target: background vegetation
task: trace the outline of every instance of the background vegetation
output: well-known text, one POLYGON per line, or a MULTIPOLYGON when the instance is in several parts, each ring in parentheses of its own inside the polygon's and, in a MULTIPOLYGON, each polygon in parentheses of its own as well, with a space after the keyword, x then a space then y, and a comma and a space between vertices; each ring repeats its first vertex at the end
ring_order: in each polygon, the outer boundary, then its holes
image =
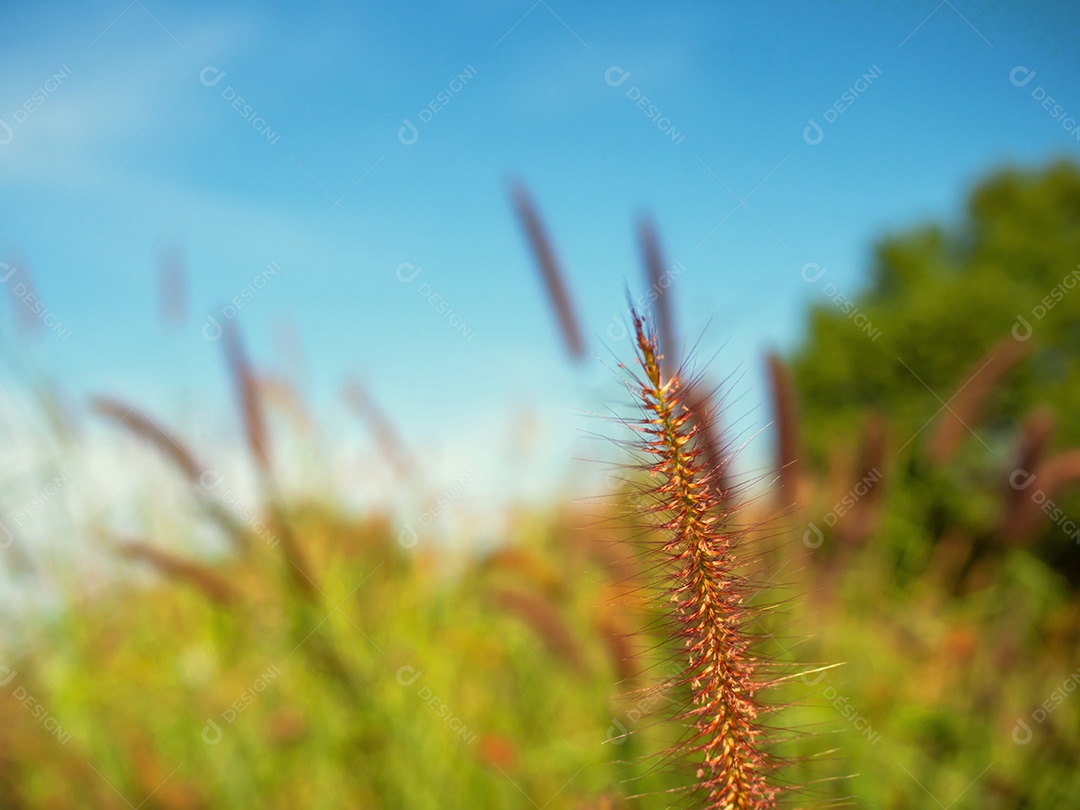
MULTIPOLYGON (((673 791, 693 780, 693 763, 640 759, 675 742, 662 693, 632 691, 664 681, 663 628, 643 594, 648 574, 632 529, 617 519, 633 496, 629 488, 600 493, 600 500, 514 512, 497 547, 480 552, 473 544, 434 546, 381 511, 358 517, 327 499, 301 497, 280 486, 267 399, 234 334, 228 355, 261 499, 246 515, 222 498, 199 449, 118 402, 93 404, 140 453, 141 465, 167 465, 186 489, 187 506, 229 546, 215 556, 194 554, 183 527, 162 527, 149 516, 139 537, 102 532, 100 543, 133 573, 101 589, 73 581, 60 609, 8 616, 9 642, 0 672, 0 804, 4 807, 643 808, 694 805, 673 791)), ((802 673, 763 698, 785 708, 781 723, 799 731, 777 753, 792 760, 782 777, 804 787, 789 797, 793 806, 1057 808, 1080 805, 1080 555, 1070 487, 1079 476, 1080 320, 1080 172, 1063 163, 1038 172, 1004 171, 974 189, 962 220, 885 238, 876 250, 867 289, 852 301, 880 334, 875 340, 832 303, 812 310, 806 339, 790 359, 772 358, 778 479, 749 483, 740 516, 762 561, 755 603, 775 606, 762 617, 760 651, 802 673)), ((33 565, 15 532, 5 560, 19 581, 32 588, 33 565)), ((389 475, 402 459, 385 424, 376 419, 389 475)), ((56 410, 57 447, 71 447, 60 409, 56 410)), ((31 471, 44 491, 55 467, 31 471)), ((401 486, 419 486, 405 464, 401 486)))

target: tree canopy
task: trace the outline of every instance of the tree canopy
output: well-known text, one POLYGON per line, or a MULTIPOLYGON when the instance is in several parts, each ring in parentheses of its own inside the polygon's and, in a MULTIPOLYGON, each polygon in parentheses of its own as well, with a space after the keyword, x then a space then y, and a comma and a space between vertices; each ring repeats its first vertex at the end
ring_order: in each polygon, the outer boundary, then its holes
MULTIPOLYGON (((1080 422, 1069 417, 1080 412, 1080 169, 1067 161, 1033 171, 1010 169, 994 174, 970 193, 964 218, 955 224, 932 224, 883 239, 875 248, 868 286, 852 302, 879 334, 874 337, 831 301, 811 309, 807 336, 792 357, 792 369, 801 400, 803 431, 811 464, 821 464, 832 447, 849 443, 862 414, 870 408, 888 414, 898 443, 914 436, 975 373, 994 347, 1010 338, 1031 352, 995 385, 978 425, 971 426, 992 451, 1015 434, 1016 425, 1037 405, 1048 404, 1058 418, 1056 446, 1080 445, 1080 422)), ((921 431, 915 441, 926 443, 932 424, 921 431)))

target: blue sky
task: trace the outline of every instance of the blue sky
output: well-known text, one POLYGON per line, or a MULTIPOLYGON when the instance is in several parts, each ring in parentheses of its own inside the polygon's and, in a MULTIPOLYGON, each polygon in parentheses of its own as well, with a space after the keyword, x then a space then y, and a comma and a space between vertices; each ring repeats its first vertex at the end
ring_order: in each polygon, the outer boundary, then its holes
POLYGON ((1036 166, 1061 155, 1077 156, 1080 143, 1030 93, 1042 86, 1069 115, 1080 117, 1080 10, 1069 4, 935 3, 589 4, 506 2, 359 4, 352 8, 117 1, 113 5, 5 4, 0 70, 0 116, 11 129, 0 149, 0 259, 29 267, 39 299, 68 334, 42 333, 19 350, 78 396, 104 391, 127 397, 208 439, 229 434, 228 387, 218 345, 202 337, 205 324, 274 262, 277 270, 235 316, 259 365, 292 375, 318 408, 331 412, 344 374, 360 375, 414 445, 436 449, 450 469, 467 467, 485 431, 504 436, 541 400, 535 445, 564 448, 563 433, 593 427, 572 409, 594 406, 610 375, 591 360, 573 373, 507 198, 506 182, 519 177, 531 188, 559 251, 593 351, 626 355, 628 346, 605 336, 610 322, 624 313, 624 287, 642 288, 633 222, 644 211, 655 215, 669 262, 680 262, 675 303, 683 333, 698 338, 718 378, 743 370, 735 413, 758 425, 768 421, 760 369, 765 350, 792 347, 802 333, 807 305, 824 301, 821 285, 804 282, 799 268, 817 261, 840 291, 855 295, 866 273, 871 245, 884 233, 959 214, 969 184, 1006 163, 1036 166), (188 273, 188 318, 179 330, 161 325, 155 267, 162 248, 182 246, 188 273), (467 339, 428 300, 434 292, 466 323, 467 339), (1009 78, 1017 65, 1035 71, 1033 82, 1018 88, 1009 78), (812 118, 825 136, 814 146, 803 135, 812 118), (414 144, 398 138, 406 118, 417 127, 414 144), (398 278, 405 261, 423 270, 409 283, 398 278))

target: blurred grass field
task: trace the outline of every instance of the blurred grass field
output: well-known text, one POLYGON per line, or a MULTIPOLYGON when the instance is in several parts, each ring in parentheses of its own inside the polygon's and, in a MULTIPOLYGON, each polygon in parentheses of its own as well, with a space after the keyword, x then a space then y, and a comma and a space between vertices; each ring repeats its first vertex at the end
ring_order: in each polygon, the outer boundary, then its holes
MULTIPOLYGON (((226 563, 214 569, 231 583, 236 601, 220 606, 185 580, 121 586, 83 600, 34 630, 32 648, 9 660, 13 678, 2 687, 4 807, 124 807, 128 802, 163 808, 224 807, 667 807, 663 794, 632 801, 624 796, 676 788, 683 777, 634 760, 658 746, 653 706, 618 695, 633 607, 613 598, 623 581, 575 524, 577 513, 520 515, 505 548, 485 557, 453 560, 448 553, 405 553, 384 521, 349 522, 323 510, 297 507, 293 518, 319 573, 323 602, 312 608, 286 598, 281 569, 266 554, 249 564, 226 563), (335 649, 351 676, 342 684, 317 650, 335 649)), ((799 596, 786 592, 779 646, 800 638, 794 658, 845 664, 792 682, 773 699, 796 702, 785 721, 810 735, 792 744, 790 754, 803 757, 786 776, 810 786, 808 804, 851 795, 859 807, 926 807, 929 793, 959 807, 1066 807, 1080 792, 1075 760, 1080 740, 1076 708, 1066 703, 1038 725, 1030 713, 1077 673, 1062 670, 1080 634, 1075 593, 1036 560, 1021 551, 1002 561, 999 581, 958 598, 947 594, 933 572, 900 584, 876 554, 856 554, 840 572, 823 565, 799 596), (1020 718, 1032 728, 1029 745, 1013 741, 1020 718), (991 777, 970 783, 990 766, 991 777)))
MULTIPOLYGON (((665 680, 664 626, 631 528, 620 520, 632 491, 582 492, 580 501, 506 509, 495 544, 479 545, 464 523, 449 540, 434 544, 425 532, 406 533, 390 509, 357 513, 332 499, 300 496, 279 484, 272 451, 284 438, 265 418, 267 402, 237 344, 229 358, 260 496, 244 517, 205 481, 204 454, 138 413, 96 404, 114 428, 111 440, 139 454, 138 477, 172 476, 190 520, 172 525, 145 514, 146 537, 99 531, 98 546, 113 562, 104 583, 92 572, 65 573, 63 600, 45 609, 11 612, 0 674, 0 806, 7 808, 641 808, 695 806, 679 790, 693 780, 694 763, 649 758, 677 741, 655 692, 634 692, 665 680), (189 531, 198 522, 222 540, 216 554, 193 554, 189 531)), ((1080 807, 1080 599, 1072 540, 1032 494, 1056 497, 1069 515, 1068 474, 1017 493, 1009 474, 1056 459, 1043 443, 1035 453, 1030 410, 1045 398, 1039 361, 1018 352, 995 384, 962 398, 966 379, 1009 328, 1013 300, 980 339, 940 344, 938 384, 976 430, 985 430, 993 447, 955 430, 952 411, 904 394, 907 408, 890 411, 875 393, 817 401, 813 393, 838 362, 809 342, 800 358, 772 361, 778 476, 749 483, 739 521, 750 528, 746 553, 762 556, 754 602, 774 606, 761 615, 759 649, 796 674, 763 697, 793 733, 775 753, 789 761, 782 778, 802 787, 788 798, 790 806, 1046 808, 1080 807), (902 444, 922 421, 927 434, 902 444), (841 420, 832 400, 851 406, 841 420)), ((994 220, 1000 232, 1025 221, 1024 238, 1045 248, 1045 232, 1063 233, 1068 246, 1080 239, 1080 179, 1059 166, 1034 179, 1006 176, 975 199, 1022 197, 1027 215, 1050 194, 1053 226, 1029 216, 994 220), (1057 214, 1063 183, 1075 207, 1063 218, 1057 214)), ((79 442, 51 393, 38 399, 62 455, 79 442)), ((13 587, 31 587, 38 572, 15 537, 4 552, 13 587)), ((1067 461, 1071 394, 1055 382, 1055 408, 1067 461)), ((845 315, 817 312, 818 338, 829 346, 845 315)), ((44 492, 57 471, 45 463, 28 474, 44 492)), ((1049 280, 1066 273, 1073 258, 1046 266, 1049 280)), ((1061 308, 1062 332, 1073 335, 1073 309, 1061 308)), ((392 440, 382 462, 396 464, 392 440)), ((868 343, 853 329, 852 346, 868 343)))

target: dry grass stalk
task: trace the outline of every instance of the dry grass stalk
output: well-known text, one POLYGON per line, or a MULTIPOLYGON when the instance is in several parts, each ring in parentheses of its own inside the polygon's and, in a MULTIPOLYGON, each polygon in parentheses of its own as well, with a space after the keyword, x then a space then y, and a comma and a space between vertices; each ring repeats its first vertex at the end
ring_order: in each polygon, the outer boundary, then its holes
POLYGON ((585 353, 585 346, 577 317, 571 302, 557 257, 529 194, 522 184, 516 182, 510 189, 511 198, 540 270, 548 293, 556 312, 568 352, 573 359, 581 359, 585 353))
POLYGON ((788 368, 777 354, 771 353, 766 360, 777 434, 776 461, 779 477, 778 497, 782 499, 781 505, 785 507, 799 503, 801 478, 799 420, 795 387, 788 368))
POLYGON ((186 583, 200 591, 212 601, 220 605, 231 605, 239 601, 239 593, 228 580, 207 566, 179 556, 141 541, 123 541, 116 544, 118 550, 128 559, 146 562, 161 574, 168 578, 186 583))
POLYGON ((673 632, 686 657, 677 685, 690 689, 692 703, 679 717, 690 724, 690 738, 684 750, 699 760, 696 786, 704 795, 703 807, 718 810, 758 810, 775 807, 778 791, 766 778, 775 769, 763 749, 762 709, 755 695, 770 684, 759 679, 759 662, 750 654, 750 639, 744 627, 752 615, 746 605, 749 585, 740 573, 739 547, 742 536, 729 525, 728 514, 709 482, 716 474, 706 466, 694 441, 699 427, 692 425, 679 372, 667 377, 662 372, 656 333, 647 329, 641 317, 633 313, 641 378, 631 373, 632 385, 642 407, 643 417, 634 427, 641 437, 639 451, 649 459, 643 465, 650 475, 652 504, 645 512, 658 518, 662 542, 655 551, 666 566, 664 580, 673 608, 673 632))
POLYGON ((1032 347, 1031 343, 1018 341, 1010 335, 1000 341, 977 361, 964 377, 964 382, 950 400, 940 416, 928 444, 928 456, 934 463, 942 464, 952 458, 972 426, 977 423, 990 397, 1002 382, 1009 371, 1030 353, 1032 347))

